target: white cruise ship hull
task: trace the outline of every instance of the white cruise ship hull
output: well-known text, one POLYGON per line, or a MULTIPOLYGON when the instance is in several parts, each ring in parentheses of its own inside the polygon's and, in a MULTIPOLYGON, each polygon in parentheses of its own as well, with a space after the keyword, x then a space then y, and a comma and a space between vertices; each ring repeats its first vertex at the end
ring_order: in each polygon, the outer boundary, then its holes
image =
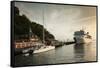
POLYGON ((91 43, 92 41, 92 39, 86 38, 77 38, 76 36, 75 40, 76 38, 76 42, 77 44, 86 43, 91 43))
POLYGON ((55 46, 46 46, 45 48, 41 48, 37 50, 35 50, 34 49, 33 54, 35 53, 39 53, 47 51, 54 49, 55 49, 55 46))

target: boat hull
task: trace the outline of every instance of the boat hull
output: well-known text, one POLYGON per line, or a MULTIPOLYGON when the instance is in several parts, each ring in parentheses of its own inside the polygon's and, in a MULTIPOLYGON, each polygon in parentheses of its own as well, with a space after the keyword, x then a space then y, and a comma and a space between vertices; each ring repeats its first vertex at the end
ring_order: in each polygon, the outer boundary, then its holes
POLYGON ((75 41, 77 44, 86 43, 91 43, 92 41, 92 39, 87 38, 83 38, 75 37, 75 41))
POLYGON ((55 49, 55 46, 46 46, 46 48, 42 48, 38 50, 34 50, 33 54, 34 53, 39 53, 47 51, 54 49, 55 49))

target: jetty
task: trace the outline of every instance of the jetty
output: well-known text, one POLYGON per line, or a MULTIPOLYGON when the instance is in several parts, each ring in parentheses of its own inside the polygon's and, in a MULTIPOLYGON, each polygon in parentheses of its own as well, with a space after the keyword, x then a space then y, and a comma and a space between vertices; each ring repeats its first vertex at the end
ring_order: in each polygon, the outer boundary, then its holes
POLYGON ((70 41, 62 42, 55 40, 53 42, 52 40, 52 45, 56 47, 60 47, 60 46, 73 44, 76 42, 74 41, 70 41))

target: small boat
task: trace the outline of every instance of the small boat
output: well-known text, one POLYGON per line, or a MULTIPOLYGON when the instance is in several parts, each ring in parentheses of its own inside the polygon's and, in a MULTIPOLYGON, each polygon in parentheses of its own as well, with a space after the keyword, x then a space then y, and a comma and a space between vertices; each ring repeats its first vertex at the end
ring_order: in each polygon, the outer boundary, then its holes
MULTIPOLYGON (((16 48, 15 53, 16 51, 16 55, 19 54, 24 54, 29 53, 30 54, 39 53, 47 51, 54 49, 55 49, 55 46, 50 46, 52 45, 46 46, 45 44, 37 42, 34 46, 33 44, 33 47, 20 48, 16 48)), ((24 43, 25 45, 25 42, 24 43)), ((23 46, 24 46, 24 45, 23 44, 23 46)))
POLYGON ((23 54, 23 56, 29 56, 29 53, 25 53, 27 54, 23 54))
POLYGON ((43 52, 48 51, 56 48, 54 47, 56 46, 50 46, 52 45, 46 46, 45 44, 41 43, 37 43, 33 48, 28 48, 30 49, 23 50, 23 53, 27 52, 25 53, 29 52, 29 54, 34 54, 43 52))

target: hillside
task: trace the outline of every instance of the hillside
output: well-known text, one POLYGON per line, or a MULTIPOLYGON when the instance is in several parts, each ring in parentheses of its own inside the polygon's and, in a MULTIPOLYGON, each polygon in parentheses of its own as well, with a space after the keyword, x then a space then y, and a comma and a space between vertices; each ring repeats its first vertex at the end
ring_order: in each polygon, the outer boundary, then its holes
POLYGON ((43 37, 43 30, 44 28, 45 38, 46 40, 51 39, 55 39, 53 35, 49 33, 51 32, 47 31, 44 27, 43 29, 43 25, 41 25, 36 22, 32 22, 28 19, 26 15, 22 14, 24 15, 20 15, 20 11, 19 11, 18 7, 14 7, 14 39, 16 40, 25 39, 29 39, 29 28, 31 28, 33 33, 34 34, 38 36, 42 41, 43 37))

